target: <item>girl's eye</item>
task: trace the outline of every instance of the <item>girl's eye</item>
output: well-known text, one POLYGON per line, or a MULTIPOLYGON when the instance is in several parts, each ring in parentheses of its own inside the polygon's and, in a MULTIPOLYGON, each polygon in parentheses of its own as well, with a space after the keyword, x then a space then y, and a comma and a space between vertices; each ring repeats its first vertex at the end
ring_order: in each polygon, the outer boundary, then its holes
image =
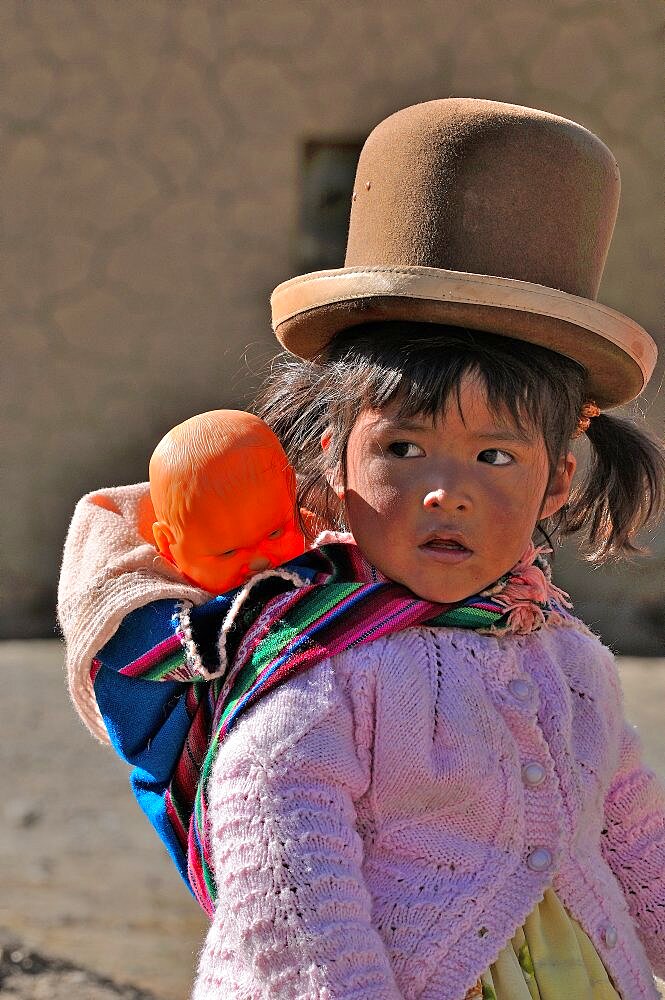
POLYGON ((388 451, 400 458, 407 458, 422 457, 426 454, 421 447, 411 442, 405 441, 399 441, 389 444, 388 451))
POLYGON ((272 532, 268 535, 268 539, 273 540, 278 538, 282 536, 283 532, 283 528, 278 528, 272 532))
POLYGON ((498 449, 487 449, 480 453, 479 460, 495 466, 502 466, 510 464, 513 462, 513 457, 508 453, 498 449))

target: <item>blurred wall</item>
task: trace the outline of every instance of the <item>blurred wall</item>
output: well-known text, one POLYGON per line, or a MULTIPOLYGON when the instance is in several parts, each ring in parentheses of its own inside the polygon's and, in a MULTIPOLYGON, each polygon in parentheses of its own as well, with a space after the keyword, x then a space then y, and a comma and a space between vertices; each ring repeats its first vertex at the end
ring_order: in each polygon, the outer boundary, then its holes
MULTIPOLYGON (((603 138, 617 154, 623 177, 623 201, 600 300, 636 318, 662 342, 662 61, 660 4, 630 0, 512 0, 508 5, 479 0, 404 3, 400 0, 229 0, 225 3, 158 0, 4 0, 0 7, 0 49, 6 80, 0 91, 2 203, 5 225, 3 309, 1 635, 49 635, 63 537, 75 500, 90 488, 145 479, 148 454, 165 429, 193 413, 222 405, 246 405, 257 384, 256 371, 273 350, 267 299, 274 285, 298 271, 299 157, 304 141, 362 137, 382 118, 403 105, 448 95, 479 96, 537 106, 580 121, 603 138)), ((664 652, 664 532, 654 541, 657 557, 629 575, 585 570, 564 553, 560 578, 605 637, 627 652, 664 652)), ((652 427, 662 433, 664 405, 652 392, 641 401, 652 427)))

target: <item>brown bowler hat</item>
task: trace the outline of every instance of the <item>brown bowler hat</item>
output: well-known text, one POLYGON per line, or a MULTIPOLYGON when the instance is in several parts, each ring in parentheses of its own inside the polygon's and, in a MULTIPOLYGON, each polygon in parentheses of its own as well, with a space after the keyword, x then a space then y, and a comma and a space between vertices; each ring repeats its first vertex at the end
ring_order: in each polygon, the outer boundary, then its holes
POLYGON ((636 322, 595 301, 616 217, 620 186, 619 170, 611 152, 595 135, 572 121, 538 110, 484 100, 455 98, 428 102, 401 110, 380 123, 369 136, 360 155, 353 195, 345 267, 298 276, 277 286, 271 298, 274 332, 286 350, 305 359, 315 358, 341 330, 358 324, 382 320, 414 320, 487 331, 542 345, 578 361, 588 372, 588 395, 602 407, 612 407, 638 396, 652 374, 658 352, 652 339, 636 322))

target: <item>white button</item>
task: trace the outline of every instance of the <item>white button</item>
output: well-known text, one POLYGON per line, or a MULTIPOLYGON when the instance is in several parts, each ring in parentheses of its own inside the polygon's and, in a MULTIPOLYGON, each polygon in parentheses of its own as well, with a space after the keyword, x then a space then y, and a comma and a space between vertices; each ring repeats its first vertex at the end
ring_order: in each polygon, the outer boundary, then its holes
POLYGON ((552 855, 550 851, 545 848, 541 847, 533 850, 527 857, 527 864, 530 869, 534 871, 543 871, 549 868, 552 863, 552 855))
POLYGON ((513 697, 522 702, 528 700, 531 694, 531 684, 524 679, 518 678, 510 681, 508 685, 508 688, 513 697))
POLYGON ((611 949, 615 947, 618 940, 618 936, 616 928, 612 925, 608 923, 602 928, 602 936, 607 948, 611 949))
POLYGON ((523 766, 522 771, 522 778, 524 783, 530 786, 537 786, 545 779, 545 770, 543 766, 536 762, 532 762, 523 766))

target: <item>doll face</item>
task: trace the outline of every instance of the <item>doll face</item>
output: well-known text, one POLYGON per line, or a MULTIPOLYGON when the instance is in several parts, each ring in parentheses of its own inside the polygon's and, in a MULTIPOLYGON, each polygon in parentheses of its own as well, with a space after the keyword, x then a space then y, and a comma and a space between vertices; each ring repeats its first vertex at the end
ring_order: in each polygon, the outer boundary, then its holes
POLYGON ((304 538, 296 519, 295 501, 292 480, 282 469, 267 469, 260 477, 252 476, 235 480, 233 489, 220 492, 205 490, 198 494, 185 518, 182 531, 174 531, 175 540, 170 547, 171 556, 179 568, 190 580, 212 593, 222 593, 239 586, 256 573, 281 564, 301 554, 305 548, 304 538))
POLYGON ((556 512, 566 501, 576 463, 571 453, 561 461, 548 487, 548 458, 543 438, 532 429, 516 427, 509 413, 498 417, 488 409, 483 389, 474 379, 462 382, 459 409, 454 398, 441 418, 399 418, 397 405, 361 413, 348 440, 344 497, 348 525, 365 556, 386 576, 405 585, 421 598, 444 603, 462 600, 486 588, 515 565, 528 545, 538 520, 556 512))

